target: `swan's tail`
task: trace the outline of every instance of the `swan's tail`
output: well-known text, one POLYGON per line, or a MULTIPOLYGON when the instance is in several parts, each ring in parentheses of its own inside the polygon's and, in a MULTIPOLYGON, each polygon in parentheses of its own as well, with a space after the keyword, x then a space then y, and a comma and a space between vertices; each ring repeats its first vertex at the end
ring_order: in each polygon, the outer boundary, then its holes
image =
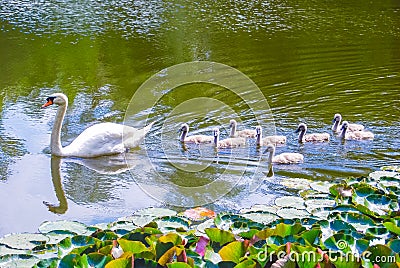
POLYGON ((146 134, 148 133, 155 122, 153 122, 141 129, 138 129, 130 128, 127 133, 123 133, 125 134, 124 141, 124 146, 127 148, 134 148, 138 146, 144 139, 146 134))
POLYGON ((151 122, 151 123, 143 128, 143 130, 145 134, 148 133, 154 124, 156 122, 151 122))

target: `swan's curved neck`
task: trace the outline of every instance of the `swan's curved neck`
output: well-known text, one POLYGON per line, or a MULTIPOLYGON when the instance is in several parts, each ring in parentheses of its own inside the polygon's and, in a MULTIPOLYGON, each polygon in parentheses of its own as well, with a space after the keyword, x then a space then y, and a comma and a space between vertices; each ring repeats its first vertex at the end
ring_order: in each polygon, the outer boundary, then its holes
POLYGON ((340 135, 339 133, 339 138, 345 138, 346 133, 347 129, 348 128, 343 128, 341 131, 340 135))
POLYGON ((262 132, 261 131, 257 133, 256 145, 259 146, 261 146, 262 132))
POLYGON ((219 141, 219 135, 214 135, 214 142, 215 146, 217 146, 219 141))
POLYGON ((232 123, 231 126, 230 136, 233 137, 236 135, 236 124, 234 123, 232 123))
POLYGON ((338 126, 339 126, 341 120, 339 119, 340 120, 335 120, 334 125, 333 123, 332 129, 333 131, 337 131, 338 130, 338 126))
POLYGON ((187 131, 186 130, 182 130, 180 137, 180 141, 183 142, 184 142, 187 135, 187 131))
POLYGON ((59 106, 57 111, 56 118, 51 135, 50 147, 51 149, 52 154, 59 156, 63 156, 63 149, 61 143, 61 132, 62 124, 67 108, 68 104, 66 102, 65 105, 61 105, 59 106))
POLYGON ((301 130, 298 137, 299 142, 303 142, 305 133, 306 133, 306 129, 301 129, 301 130))

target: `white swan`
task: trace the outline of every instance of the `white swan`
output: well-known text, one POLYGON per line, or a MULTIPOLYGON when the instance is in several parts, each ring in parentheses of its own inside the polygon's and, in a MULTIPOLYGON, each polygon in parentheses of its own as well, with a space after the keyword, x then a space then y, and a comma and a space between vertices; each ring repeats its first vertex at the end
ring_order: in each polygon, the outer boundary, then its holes
POLYGON ((262 127, 260 126, 256 126, 256 142, 257 146, 261 146, 271 144, 285 144, 286 142, 286 136, 277 135, 271 136, 262 137, 262 127))
POLYGON ((96 124, 86 129, 69 145, 65 147, 62 147, 60 138, 60 134, 63 120, 68 106, 68 100, 67 96, 61 93, 56 93, 46 99, 47 102, 41 107, 44 108, 53 104, 57 104, 59 106, 51 135, 50 147, 52 155, 67 157, 77 157, 88 158, 122 153, 126 152, 129 148, 133 148, 138 146, 152 126, 154 122, 142 129, 138 129, 120 124, 112 123, 102 123, 96 124))
POLYGON ((302 154, 298 153, 284 153, 274 156, 275 152, 275 147, 271 144, 269 144, 264 152, 264 154, 269 153, 268 159, 267 161, 268 165, 268 169, 269 171, 267 175, 268 177, 272 177, 274 175, 272 162, 273 163, 282 164, 295 164, 304 162, 304 157, 302 154))
POLYGON ((188 124, 184 123, 185 124, 182 124, 180 130, 179 128, 179 132, 181 132, 180 139, 181 142, 190 143, 197 143, 195 144, 202 143, 210 143, 214 141, 214 137, 213 136, 201 135, 197 135, 187 136, 188 131, 189 133, 189 128, 188 124))
POLYGON ((246 139, 242 137, 231 138, 227 138, 222 140, 219 140, 219 135, 220 133, 218 128, 214 128, 213 132, 214 134, 214 145, 218 148, 230 148, 244 146, 246 143, 246 139))
POLYGON ((296 133, 300 132, 298 137, 298 141, 301 142, 322 142, 329 141, 330 137, 330 134, 328 133, 319 133, 305 134, 307 130, 307 128, 306 124, 302 123, 300 123, 296 131, 294 132, 296 133))
POLYGON ((374 139, 374 135, 372 132, 368 131, 363 131, 347 132, 349 125, 350 124, 346 121, 344 121, 341 127, 341 133, 339 134, 339 138, 349 140, 359 140, 370 139, 374 139))
MULTIPOLYGON (((341 114, 335 114, 332 123, 333 123, 332 127, 332 131, 337 132, 341 129, 342 125, 341 127, 340 125, 342 118, 341 114)), ((364 130, 364 126, 360 124, 348 124, 348 131, 362 131, 364 130)))
POLYGON ((263 154, 269 153, 268 159, 268 163, 270 164, 274 163, 283 164, 292 164, 301 163, 304 161, 304 157, 302 154, 298 153, 283 153, 278 155, 274 155, 275 151, 275 149, 274 145, 270 144, 268 144, 266 149, 263 154))
POLYGON ((238 131, 237 130, 237 124, 236 120, 232 119, 230 121, 230 137, 238 137, 251 138, 255 138, 256 136, 256 131, 253 129, 246 129, 238 131))

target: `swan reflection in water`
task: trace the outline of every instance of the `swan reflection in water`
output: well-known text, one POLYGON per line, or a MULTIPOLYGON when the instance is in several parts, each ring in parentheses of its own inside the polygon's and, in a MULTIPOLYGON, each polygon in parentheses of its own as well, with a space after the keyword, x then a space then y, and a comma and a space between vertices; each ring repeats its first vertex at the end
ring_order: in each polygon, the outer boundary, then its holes
POLYGON ((53 156, 51 159, 51 172, 52 180, 57 199, 58 199, 59 203, 58 205, 54 205, 46 201, 42 202, 48 207, 49 211, 50 211, 57 214, 63 214, 67 211, 68 207, 68 203, 62 186, 61 177, 60 166, 61 162, 61 158, 53 156))
POLYGON ((106 175, 113 175, 122 173, 131 169, 135 167, 137 162, 139 162, 139 158, 133 154, 119 154, 121 155, 106 156, 94 158, 87 159, 73 158, 65 158, 54 156, 51 157, 51 175, 55 193, 59 203, 58 205, 43 201, 50 211, 56 214, 64 214, 68 209, 68 204, 64 189, 62 185, 61 166, 62 162, 76 163, 85 168, 91 169, 99 174, 106 175))
POLYGON ((85 204, 91 207, 97 203, 102 207, 105 203, 120 208, 115 202, 122 200, 121 207, 125 209, 130 210, 126 203, 133 203, 137 206, 146 205, 148 201, 156 204, 160 203, 179 206, 198 206, 215 202, 223 197, 227 200, 236 200, 256 191, 259 187, 265 183, 266 173, 268 166, 264 158, 253 161, 235 154, 235 150, 227 149, 221 149, 216 152, 209 146, 205 157, 196 158, 196 155, 189 154, 189 158, 178 155, 172 155, 168 158, 156 157, 149 162, 145 155, 136 152, 119 155, 87 159, 75 158, 63 158, 52 156, 51 161, 51 171, 53 184, 58 203, 43 202, 53 214, 63 214, 72 209, 71 204, 85 204), (121 194, 122 188, 127 191, 125 196, 114 196, 115 193, 121 194), (197 172, 189 172, 193 170, 203 170, 206 166, 205 171, 197 172), (127 171, 130 174, 122 174, 127 171), (124 185, 121 189, 121 181, 124 185))

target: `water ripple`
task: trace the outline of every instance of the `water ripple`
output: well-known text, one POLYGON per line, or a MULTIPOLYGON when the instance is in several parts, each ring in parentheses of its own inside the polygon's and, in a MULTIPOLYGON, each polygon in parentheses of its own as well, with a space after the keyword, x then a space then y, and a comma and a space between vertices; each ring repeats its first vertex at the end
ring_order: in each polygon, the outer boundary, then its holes
POLYGON ((229 32, 265 32, 272 34, 287 32, 306 34, 325 32, 331 32, 324 38, 334 36, 341 38, 351 33, 351 29, 357 28, 359 36, 370 34, 398 36, 400 31, 395 19, 399 8, 394 2, 385 9, 373 3, 362 5, 356 1, 333 7, 331 2, 319 2, 311 1, 300 3, 293 1, 245 1, 241 0, 222 2, 208 0, 199 2, 195 1, 167 2, 154 0, 148 1, 108 0, 104 1, 94 0, 72 1, 74 0, 60 1, 54 0, 50 1, 40 0, 33 1, 23 0, 16 1, 0 0, 0 20, 4 21, 26 33, 43 34, 93 35, 106 34, 113 30, 127 39, 138 34, 147 37, 156 35, 160 31, 170 31, 192 29, 194 25, 204 25, 207 30, 216 29, 229 32), (358 14, 354 14, 354 9, 358 10, 358 14))

